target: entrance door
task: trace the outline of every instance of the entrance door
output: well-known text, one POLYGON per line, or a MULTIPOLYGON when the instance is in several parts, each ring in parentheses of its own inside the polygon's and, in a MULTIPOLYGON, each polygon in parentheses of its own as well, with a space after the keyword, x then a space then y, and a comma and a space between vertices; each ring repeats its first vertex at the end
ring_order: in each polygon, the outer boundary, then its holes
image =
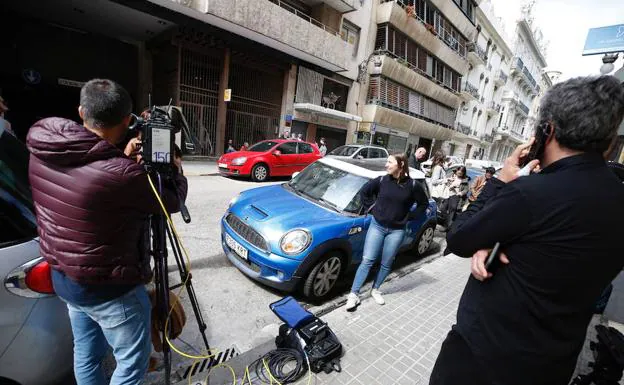
POLYGON ((318 141, 322 137, 324 137, 326 142, 327 150, 328 153, 334 149, 345 144, 347 134, 346 130, 338 129, 325 126, 317 126, 317 130, 316 137, 318 141))
POLYGON ((432 153, 432 140, 430 139, 425 138, 421 137, 418 142, 418 147, 422 147, 426 149, 427 151, 428 157, 431 158, 433 154, 432 153))

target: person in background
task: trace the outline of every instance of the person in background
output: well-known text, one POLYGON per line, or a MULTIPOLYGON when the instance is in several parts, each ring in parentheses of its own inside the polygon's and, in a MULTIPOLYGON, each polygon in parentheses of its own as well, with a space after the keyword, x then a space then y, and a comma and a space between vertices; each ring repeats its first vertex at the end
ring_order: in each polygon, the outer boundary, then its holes
POLYGON ((303 141, 303 137, 302 133, 299 133, 297 136, 297 140, 299 141, 303 141))
POLYGON ((479 195, 485 186, 488 181, 494 176, 496 170, 492 167, 487 167, 485 170, 485 174, 476 178, 472 185, 470 189, 470 194, 469 201, 472 202, 476 201, 479 195))
POLYGON ((597 300, 611 281, 621 272, 624 265, 621 221, 624 216, 624 185, 607 165, 604 156, 617 138, 617 130, 624 117, 624 88, 613 75, 570 79, 553 85, 542 98, 534 137, 527 143, 518 146, 507 159, 497 178, 490 178, 477 199, 455 221, 447 236, 448 249, 457 256, 471 259, 471 274, 459 303, 456 322, 444 341, 430 378, 430 385, 460 384, 465 385, 562 385, 570 382, 597 300), (489 267, 485 266, 489 253, 498 242, 501 251, 489 267), (538 164, 542 168, 538 174, 519 176, 520 169, 534 170, 538 164))
POLYGON ((249 146, 248 142, 244 142, 243 146, 241 146, 240 151, 248 151, 246 150, 250 147, 249 146))
POLYGON ((325 142, 325 138, 323 137, 321 137, 320 140, 319 150, 321 154, 324 157, 326 155, 327 151, 327 147, 325 142))
POLYGON ((468 181, 468 177, 466 173, 466 167, 460 166, 455 171, 451 178, 447 178, 446 187, 448 189, 446 207, 446 229, 448 230, 453 222, 457 213, 458 208, 461 207, 463 200, 466 199, 469 190, 468 181))
POLYGON ((229 139, 225 149, 225 153, 227 154, 228 153, 236 152, 232 139, 229 139))
POLYGON ((431 175, 430 179, 431 189, 431 193, 432 197, 438 201, 446 197, 444 195, 444 190, 446 186, 446 174, 444 166, 446 156, 442 150, 437 150, 434 154, 432 161, 431 175))
POLYGON ((414 155, 409 156, 409 167, 411 167, 418 170, 421 170, 421 164, 426 158, 427 150, 423 147, 418 147, 413 154, 414 155))
POLYGON ((379 289, 390 272, 397 252, 403 241, 408 221, 420 217, 425 211, 428 206, 428 198, 421 184, 410 178, 407 157, 403 153, 389 156, 385 166, 387 174, 371 180, 362 188, 361 195, 365 206, 372 207, 372 216, 371 223, 366 236, 363 252, 363 257, 356 274, 350 293, 347 298, 346 311, 352 311, 360 304, 359 293, 366 279, 373 264, 381 257, 381 267, 376 276, 371 294, 377 304, 384 305, 385 301, 379 289), (414 212, 410 210, 415 202, 418 206, 414 212))
POLYGON ((0 132, 5 131, 9 133, 14 136, 16 135, 12 129, 10 122, 5 119, 5 113, 9 110, 3 98, 0 95, 0 132))

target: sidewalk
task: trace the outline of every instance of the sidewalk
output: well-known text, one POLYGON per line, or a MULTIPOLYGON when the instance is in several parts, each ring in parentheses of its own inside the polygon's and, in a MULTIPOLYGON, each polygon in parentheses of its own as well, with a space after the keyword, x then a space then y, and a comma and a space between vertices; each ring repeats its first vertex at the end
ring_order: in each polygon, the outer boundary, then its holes
MULTIPOLYGON (((313 375, 312 384, 347 384, 362 385, 385 384, 408 385, 427 384, 442 342, 455 322, 457 306, 470 272, 469 261, 452 255, 440 257, 431 263, 412 273, 401 278, 390 282, 382 288, 387 305, 378 306, 367 293, 362 303, 355 312, 349 313, 342 307, 323 317, 342 342, 345 352, 341 361, 343 372, 329 374, 321 373, 313 375)), ((307 375, 296 383, 303 385, 308 383, 307 375)))

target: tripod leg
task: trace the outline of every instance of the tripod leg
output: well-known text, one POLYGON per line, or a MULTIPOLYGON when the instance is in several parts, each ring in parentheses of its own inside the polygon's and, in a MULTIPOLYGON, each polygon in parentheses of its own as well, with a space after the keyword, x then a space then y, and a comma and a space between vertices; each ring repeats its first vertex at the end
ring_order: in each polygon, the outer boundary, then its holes
POLYGON ((179 241, 173 232, 169 225, 167 227, 167 233, 179 271, 182 284, 185 284, 186 288, 197 323, 208 354, 210 354, 210 347, 205 332, 207 327, 202 315, 194 289, 192 285, 192 275, 188 272, 187 267, 183 260, 179 241))

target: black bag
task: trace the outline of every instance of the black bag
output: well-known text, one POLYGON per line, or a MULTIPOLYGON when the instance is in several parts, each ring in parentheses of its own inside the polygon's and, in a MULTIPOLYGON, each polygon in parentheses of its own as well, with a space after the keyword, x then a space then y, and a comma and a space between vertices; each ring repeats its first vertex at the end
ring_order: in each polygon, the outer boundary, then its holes
POLYGON ((277 348, 292 348, 297 350, 305 356, 309 361, 309 370, 315 373, 323 371, 330 374, 332 371, 341 372, 340 359, 342 352, 342 346, 336 336, 326 323, 317 317, 314 317, 311 321, 295 328, 290 328, 287 324, 280 325, 279 334, 275 340, 277 348))

